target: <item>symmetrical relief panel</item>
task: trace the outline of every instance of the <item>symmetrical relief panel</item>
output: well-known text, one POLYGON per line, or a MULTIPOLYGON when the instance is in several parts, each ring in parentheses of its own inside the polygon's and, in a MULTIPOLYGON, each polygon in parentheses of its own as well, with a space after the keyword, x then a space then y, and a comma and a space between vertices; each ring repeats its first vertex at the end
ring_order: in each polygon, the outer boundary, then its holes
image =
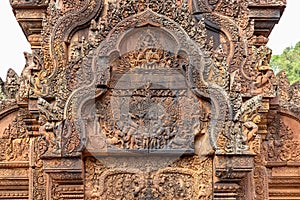
MULTIPOLYGON (((136 16, 126 19, 115 28, 104 42, 100 43, 97 51, 85 60, 80 71, 84 76, 92 78, 87 82, 82 82, 80 87, 70 96, 65 112, 69 119, 72 115, 75 123, 83 125, 78 129, 84 129, 82 136, 88 142, 87 149, 91 151, 96 144, 96 140, 92 140, 88 137, 97 138, 103 142, 108 142, 109 148, 117 147, 122 149, 141 150, 151 150, 155 149, 164 150, 174 149, 192 152, 195 138, 197 149, 204 148, 206 153, 212 150, 212 146, 216 145, 217 131, 221 127, 226 115, 230 112, 227 98, 220 87, 213 83, 208 84, 203 76, 204 71, 209 72, 213 66, 205 57, 197 56, 197 52, 201 55, 200 47, 191 41, 186 33, 179 28, 177 24, 171 27, 172 21, 168 22, 167 18, 148 9, 136 16), (225 109, 220 112, 215 112, 212 117, 212 107, 225 109), (210 121, 213 117, 215 125, 209 128, 210 121), (157 27, 159 23, 165 23, 166 28, 157 27), (82 124, 87 120, 87 128, 82 124), (137 28, 131 28, 135 23, 137 28), (209 102, 210 98, 215 100, 209 102), (88 65, 93 67, 88 69, 88 65)), ((108 148, 104 144, 103 148, 108 148)))
MULTIPOLYGON (((141 33, 134 30, 132 34, 125 36, 128 38, 139 36, 138 40, 132 41, 129 39, 120 45, 122 55, 114 59, 109 65, 110 71, 110 80, 108 83, 106 92, 93 102, 95 107, 95 113, 97 117, 93 123, 94 129, 90 126, 88 130, 88 139, 87 151, 96 151, 91 146, 97 146, 97 141, 102 141, 104 149, 151 150, 163 150, 163 152, 170 150, 177 150, 186 151, 190 153, 194 153, 194 137, 207 133, 211 114, 209 103, 197 98, 189 88, 186 82, 185 72, 188 62, 186 57, 164 49, 165 44, 160 44, 160 40, 169 43, 173 42, 160 33, 160 37, 155 37, 154 34, 159 34, 159 30, 154 31, 149 28, 145 30, 141 28, 141 33)), ((172 45, 166 45, 170 50, 172 49, 172 45)), ((104 85, 99 84, 98 87, 104 87, 104 85)), ((90 112, 85 115, 91 116, 90 112)))
POLYGON ((294 124, 292 123, 298 124, 293 119, 289 119, 286 117, 278 115, 271 123, 273 123, 269 127, 269 133, 266 139, 263 144, 263 149, 265 156, 265 160, 268 162, 300 162, 300 138, 297 132, 292 131, 295 128, 299 128, 299 126, 293 127, 286 124, 294 124), (293 149, 293 151, 290 150, 293 149))
POLYGON ((111 31, 108 38, 98 46, 97 50, 83 64, 82 72, 93 79, 83 83, 71 96, 65 113, 67 117, 71 116, 77 125, 76 129, 81 131, 80 137, 84 140, 86 180, 86 199, 212 199, 212 158, 205 156, 201 157, 197 156, 211 154, 216 140, 218 127, 209 128, 212 119, 216 125, 226 119, 222 111, 212 114, 212 108, 227 107, 225 96, 221 103, 217 99, 224 95, 220 87, 211 83, 208 90, 208 84, 202 76, 205 67, 209 68, 211 63, 206 62, 199 47, 178 27, 171 26, 172 21, 150 10, 147 10, 131 18, 127 18, 111 31), (88 66, 92 66, 90 70, 96 74, 91 76, 83 68, 88 66), (169 26, 165 28, 160 27, 159 23, 164 23, 169 26), (213 103, 208 100, 214 98, 213 103), (180 158, 184 153, 186 157, 180 158), (179 33, 175 29, 183 32, 179 33))
MULTIPOLYGON (((29 139, 24 122, 23 123, 22 118, 21 111, 20 112, 16 114, 18 115, 14 117, 15 113, 11 115, 6 117, 6 119, 1 119, 5 122, 9 124, 8 125, 1 134, 0 137, 0 149, 5 152, 3 152, 0 156, 0 161, 28 161, 29 157, 28 158, 29 150, 29 139), (9 118, 13 117, 14 119, 10 122, 9 118)), ((27 111, 22 111, 25 112, 27 111)))
POLYGON ((209 113, 197 99, 188 98, 186 95, 193 96, 184 90, 172 90, 163 88, 152 90, 150 82, 145 88, 137 89, 133 91, 114 90, 107 93, 103 99, 96 103, 96 114, 98 117, 96 127, 93 129, 98 131, 94 134, 89 132, 88 138, 90 138, 87 150, 92 150, 89 145, 95 146, 99 148, 97 141, 106 142, 106 149, 115 148, 137 150, 162 150, 179 149, 193 152, 194 146, 194 137, 201 134, 205 134, 207 130, 209 121, 209 113), (188 111, 201 110, 192 116, 184 112, 188 111))
POLYGON ((174 162, 168 164, 156 171, 142 171, 144 162, 138 163, 139 159, 133 157, 128 159, 136 165, 129 168, 119 163, 120 159, 113 161, 109 161, 114 165, 106 165, 108 159, 114 159, 112 158, 102 159, 88 158, 85 162, 86 173, 84 178, 87 180, 86 193, 86 199, 89 200, 93 199, 97 200, 116 199, 166 199, 182 199, 186 200, 191 199, 212 199, 212 160, 208 158, 201 159, 195 155, 191 157, 184 157, 174 162))
MULTIPOLYGON (((2 130, 0 164, 7 162, 22 162, 16 173, 22 172, 23 184, 26 191, 28 185, 25 176, 31 179, 29 193, 23 191, 24 198, 41 199, 217 199, 266 199, 268 195, 267 187, 268 171, 264 162, 299 162, 297 153, 299 145, 295 128, 298 123, 299 93, 285 92, 286 84, 277 81, 269 65, 271 50, 265 46, 267 39, 255 32, 255 21, 251 20, 250 6, 272 4, 277 11, 284 1, 276 0, 263 1, 257 0, 225 0, 98 0, 21 1, 11 1, 13 6, 48 6, 46 17, 43 22, 43 30, 33 55, 25 54, 27 63, 21 77, 10 71, 0 98, 16 98, 35 115, 36 119, 24 119, 22 113, 7 113, 1 120, 11 125, 2 130), (270 99, 275 96, 275 85, 279 83, 280 103, 280 118, 274 118, 267 124, 270 99), (30 132, 24 131, 25 122, 30 132), (29 161, 33 169, 27 170, 29 161), (287 150, 295 147, 295 153, 287 150)), ((293 89, 298 92, 299 85, 294 84, 293 89)), ((3 173, 12 174, 6 168, 3 173)))

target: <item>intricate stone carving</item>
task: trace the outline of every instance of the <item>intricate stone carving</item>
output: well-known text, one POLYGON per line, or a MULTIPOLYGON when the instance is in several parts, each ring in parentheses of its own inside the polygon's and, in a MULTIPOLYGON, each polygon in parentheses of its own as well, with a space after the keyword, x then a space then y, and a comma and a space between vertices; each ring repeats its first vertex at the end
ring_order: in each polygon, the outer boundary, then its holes
POLYGON ((242 128, 243 134, 245 138, 245 139, 249 145, 250 150, 254 151, 255 146, 255 142, 257 142, 258 137, 257 139, 258 125, 257 125, 261 120, 261 118, 259 114, 254 114, 251 118, 247 118, 245 119, 243 125, 242 123, 242 128))
POLYGON ((21 77, 20 89, 19 94, 20 98, 23 98, 28 99, 30 95, 31 96, 36 97, 41 94, 40 92, 43 86, 39 79, 36 75, 32 76, 33 72, 41 70, 41 68, 43 64, 43 59, 41 53, 41 51, 36 50, 31 54, 25 52, 24 55, 26 60, 26 64, 25 67, 22 72, 21 77))
MULTIPOLYGON (((139 168, 133 169, 109 168, 101 163, 101 160, 89 159, 85 163, 87 172, 86 175, 86 179, 90 183, 86 191, 87 199, 117 199, 115 198, 132 199, 136 198, 143 199, 195 199, 212 199, 212 180, 209 178, 212 172, 212 161, 208 158, 198 159, 200 158, 196 157, 186 157, 164 168, 158 170, 144 173, 139 170, 143 170, 143 165, 139 168)), ((139 157, 132 160, 139 160, 139 157)))
MULTIPOLYGON (((128 76, 126 73, 133 73, 129 70, 135 69, 137 71, 135 75, 138 75, 138 70, 144 73, 148 73, 147 70, 152 73, 151 71, 155 72, 156 71, 162 70, 162 72, 170 67, 171 72, 163 72, 165 73, 169 73, 168 77, 172 78, 172 73, 176 75, 181 79, 186 75, 183 74, 187 70, 195 72, 199 69, 189 69, 185 60, 186 59, 174 56, 179 53, 171 52, 175 50, 172 46, 164 46, 169 40, 173 40, 175 39, 166 39, 170 36, 164 36, 166 33, 163 31, 154 27, 146 29, 145 35, 140 38, 135 42, 134 49, 138 49, 140 51, 134 52, 136 51, 130 52, 132 50, 125 50, 125 52, 122 52, 124 47, 120 46, 121 50, 121 53, 127 55, 121 57, 120 61, 113 61, 120 66, 113 68, 114 64, 108 64, 107 68, 91 69, 95 71, 100 70, 102 71, 96 72, 99 74, 93 82, 95 88, 96 87, 102 88, 109 87, 114 87, 114 84, 124 81, 117 78, 123 76, 120 74, 124 73, 128 76), (162 39, 161 41, 157 40, 157 34, 160 34, 161 37, 167 37, 164 42, 162 39), (162 47, 163 47, 171 50, 170 54, 167 50, 160 49, 162 47), (160 47, 159 49, 153 48, 156 46, 160 47), (155 29, 158 33, 153 34, 155 29), (116 71, 115 75, 110 73, 116 71), (129 64, 127 60, 131 60, 129 64), (128 56, 126 51, 129 51, 128 56), (108 84, 111 80, 112 83, 108 84)), ((216 95, 222 96, 221 89, 216 90, 212 89, 217 86, 211 85, 209 86, 211 87, 210 91, 203 91, 203 79, 195 79, 196 83, 200 90, 193 90, 192 92, 200 93, 197 95, 205 95, 209 98, 217 98, 216 103, 223 98, 216 97, 216 95)), ((149 18, 149 20, 153 20, 153 22, 149 21, 148 23, 161 23, 160 18, 163 17, 156 14, 151 11, 146 11, 137 16, 137 18, 143 20, 139 23, 143 23, 145 17, 149 18)), ((82 106, 81 99, 83 97, 87 97, 90 95, 82 95, 87 93, 87 91, 77 91, 78 94, 74 93, 72 100, 68 102, 78 102, 78 104, 82 106)), ((119 29, 126 21, 126 26, 129 26, 131 22, 126 20, 118 25, 110 35, 111 38, 118 37, 122 34, 119 29)), ((101 48, 105 48, 98 53, 104 56, 106 52, 113 51, 107 49, 116 48, 111 44, 116 39, 110 39, 108 42, 109 47, 105 44, 101 44, 101 48)), ((119 139, 115 139, 121 137, 114 134, 110 136, 110 142, 117 143, 121 146, 125 138, 119 139)), ((214 116, 217 118, 219 117, 224 119, 226 114, 228 114, 225 109, 229 109, 225 98, 223 102, 219 104, 224 107, 224 113, 220 114, 220 116, 214 116)), ((201 65, 201 61, 196 59, 194 62, 200 67, 201 65)), ((165 21, 166 25, 164 26, 172 28, 171 29, 170 31, 174 29, 174 26, 172 27, 165 21)), ((142 29, 138 29, 129 34, 137 34, 138 30, 144 30, 142 29)), ((207 121, 200 125, 205 127, 209 120, 205 119, 207 121)), ((93 73, 85 71, 85 74, 88 76, 93 73)), ((83 68, 77 72, 81 74, 85 68, 83 68)), ((208 64, 206 70, 209 71, 209 67, 213 66, 208 64)), ((102 95, 104 90, 99 90, 101 91, 98 96, 102 95)), ((91 90, 91 94, 93 88, 86 88, 87 90, 91 90)), ((98 63, 94 63, 95 67, 99 65, 98 63)), ((220 127, 216 126, 215 128, 221 129, 221 124, 220 127)), ((90 62, 87 62, 81 66, 84 66, 90 62)), ((172 133, 173 129, 172 127, 169 132, 172 133)), ((197 74, 191 76, 196 78, 197 74)), ((164 83, 153 83, 156 84, 166 84, 164 83)), ((197 124, 195 124, 193 125, 196 129, 197 124)), ((207 130, 213 132, 208 127, 207 130)), ((135 128, 131 129, 134 133, 135 128)), ((163 127, 162 132, 166 131, 163 127)), ((184 44, 187 42, 183 41, 181 42, 184 44)), ((80 84, 86 84, 85 81, 80 84)), ((78 107, 73 104, 72 107, 78 107)), ((197 35, 201 34, 197 31, 197 35)), ((137 76, 137 80, 139 80, 139 76, 137 76)), ((151 76, 149 77, 150 81, 151 81, 151 76)), ((96 62, 102 62, 101 60, 96 62)), ((89 79, 89 83, 92 79, 89 79)), ((124 82, 123 84, 129 84, 124 82)), ((133 93, 130 90, 129 93, 133 93)), ((145 81, 144 85, 147 83, 145 81)), ((77 108, 80 110, 82 108, 77 108)), ((212 137, 208 135, 207 137, 212 137)))
POLYGON ((26 129, 25 121, 31 117, 27 109, 21 108, 17 105, 15 100, 4 100, 0 103, 6 107, 1 110, 0 115, 1 122, 0 131, 0 176, 1 182, 0 187, 2 191, 0 197, 5 199, 9 198, 12 199, 16 199, 29 198, 29 175, 30 177, 29 163, 31 152, 30 144, 31 144, 29 133, 26 129))
MULTIPOLYGON (((10 1, 33 49, 33 55, 25 53, 26 65, 20 78, 11 69, 5 84, 1 82, 0 123, 9 124, 0 137, 3 142, 1 146, 0 179, 2 174, 18 177, 27 182, 14 181, 27 186, 14 197, 10 191, 2 193, 12 199, 20 199, 21 195, 29 199, 213 199, 268 199, 274 192, 268 189, 278 180, 276 166, 299 161, 297 154, 299 145, 296 132, 299 125, 299 84, 290 87, 282 72, 276 80, 269 64, 271 52, 265 45, 269 33, 285 4, 283 0, 250 1, 230 0, 115 0, 86 0, 10 1), (262 13, 268 13, 269 19, 262 18, 262 13), (15 172, 8 170, 10 166, 18 168, 15 172), (27 116, 27 109, 35 116, 27 116), (16 115, 16 110, 26 113, 16 115), (31 9, 36 11, 29 16, 31 9)), ((6 179, 0 188, 6 184, 17 185, 6 179)))
POLYGON ((109 94, 102 102, 110 102, 113 104, 106 107, 107 104, 102 103, 96 104, 97 111, 96 112, 99 117, 99 130, 106 140, 109 145, 117 145, 118 148, 131 149, 150 149, 154 150, 165 149, 193 149, 194 143, 194 137, 206 133, 208 125, 203 124, 209 122, 209 113, 194 99, 186 98, 188 91, 165 90, 152 90, 150 85, 146 85, 145 89, 141 88, 133 91, 124 92, 118 91, 113 91, 111 97, 109 94), (183 113, 182 109, 187 109, 192 111, 199 110, 199 114, 192 116, 188 116, 183 113), (124 113, 116 113, 118 108, 122 110, 128 109, 128 116, 124 113), (118 94, 122 95, 113 98, 113 96, 118 94), (203 123, 199 120, 203 118, 203 123), (189 133, 194 131, 194 135, 189 133), (106 112, 106 115, 101 114, 106 112), (196 126, 198 129, 194 129, 196 126), (122 103, 122 105, 117 104, 122 103))
POLYGON ((274 120, 269 127, 269 133, 266 139, 263 144, 265 157, 266 161, 299 161, 300 157, 299 154, 300 148, 300 144, 299 140, 294 140, 294 135, 295 135, 289 127, 285 125, 285 123, 279 118, 274 119, 274 120))
POLYGON ((1 134, 1 146, 0 148, 2 153, 1 154, 0 161, 26 161, 30 158, 28 157, 29 153, 29 139, 30 141, 24 120, 26 117, 26 110, 20 110, 14 118, 8 125, 1 134))
POLYGON ((268 188, 267 175, 267 171, 265 167, 263 166, 256 166, 253 171, 253 175, 255 191, 255 198, 261 200, 268 199, 268 188))
POLYGON ((7 75, 5 85, 5 90, 8 99, 12 99, 16 98, 17 93, 19 90, 20 83, 19 82, 19 77, 13 69, 9 69, 7 73, 7 75))
POLYGON ((259 123, 260 117, 257 112, 261 105, 261 101, 262 97, 261 96, 257 96, 245 101, 247 102, 234 101, 238 107, 238 109, 235 114, 234 121, 226 126, 230 126, 230 134, 222 133, 220 134, 218 140, 219 146, 224 148, 218 149, 218 153, 239 153, 244 151, 248 151, 250 149, 249 144, 253 142, 253 140, 256 136, 256 133, 258 129, 256 123, 259 123))
POLYGON ((248 2, 252 5, 275 5, 279 6, 286 5, 286 0, 251 0, 248 2))
POLYGON ((290 83, 284 71, 282 71, 278 73, 277 77, 279 98, 280 98, 279 102, 281 107, 292 112, 293 112, 299 116, 300 110, 300 91, 300 87, 298 82, 296 82, 291 86, 290 87, 290 83))
MULTIPOLYGON (((99 101, 96 100, 96 110, 98 129, 90 143, 94 143, 95 135, 102 135, 102 140, 106 138, 108 144, 107 148, 112 145, 122 149, 181 149, 179 148, 193 149, 194 143, 194 137, 204 134, 208 131, 208 124, 210 120, 210 113, 208 103, 198 101, 187 88, 182 88, 185 84, 181 74, 182 66, 185 60, 161 49, 147 48, 132 52, 124 55, 114 62, 111 67, 112 80, 109 84, 112 89, 99 101), (152 73, 145 82, 141 79, 142 73, 152 73), (186 111, 195 112, 193 116, 186 115, 186 111), (118 79, 121 75, 128 78, 118 79), (162 77, 160 74, 164 74, 168 79, 162 77), (159 79, 152 80, 156 75, 159 79), (175 79, 178 83, 174 83, 175 79)), ((101 86, 106 83, 100 83, 101 86)))
POLYGON ((221 43, 218 48, 214 50, 212 55, 214 59, 213 60, 215 64, 215 66, 210 72, 208 79, 211 82, 213 82, 224 88, 224 90, 228 91, 229 90, 230 82, 230 78, 228 70, 228 65, 226 62, 226 56, 224 52, 223 46, 221 43))
POLYGON ((270 63, 271 56, 272 52, 269 48, 265 46, 260 46, 255 52, 254 57, 256 57, 256 61, 254 66, 256 72, 260 72, 255 76, 255 83, 254 81, 253 86, 252 93, 255 94, 263 94, 274 95, 275 92, 274 87, 275 82, 276 82, 274 73, 269 63, 270 63))

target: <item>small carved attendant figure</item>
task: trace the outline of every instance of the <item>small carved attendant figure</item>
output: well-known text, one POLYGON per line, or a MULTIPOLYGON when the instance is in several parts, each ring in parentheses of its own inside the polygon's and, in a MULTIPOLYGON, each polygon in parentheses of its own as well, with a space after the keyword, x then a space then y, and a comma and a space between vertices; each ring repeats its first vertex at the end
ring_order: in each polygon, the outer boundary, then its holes
POLYGON ((268 93, 270 90, 272 86, 272 79, 274 79, 274 73, 269 63, 270 63, 271 56, 272 54, 272 50, 265 46, 261 46, 261 47, 257 49, 256 53, 257 57, 256 59, 257 59, 255 66, 256 69, 259 73, 256 77, 254 84, 254 88, 255 88, 252 92, 253 94, 257 94, 268 93))
POLYGON ((7 73, 6 82, 6 91, 7 89, 6 93, 8 96, 8 98, 12 99, 16 97, 16 93, 18 92, 19 88, 19 78, 15 71, 13 69, 9 69, 7 73))
POLYGON ((243 134, 249 145, 249 148, 252 149, 252 144, 256 137, 256 136, 258 129, 258 125, 256 124, 260 123, 261 119, 260 115, 259 114, 255 114, 252 118, 253 119, 247 120, 247 121, 243 123, 243 134))
POLYGON ((127 124, 125 125, 123 130, 124 140, 125 144, 126 143, 130 145, 125 148, 133 149, 135 148, 136 142, 136 132, 138 129, 138 124, 137 124, 133 121, 132 120, 128 120, 127 124))
POLYGON ((31 74, 32 70, 36 67, 36 64, 35 64, 33 55, 26 52, 24 52, 25 60, 26 58, 26 63, 25 67, 21 73, 22 79, 20 87, 20 96, 23 97, 28 97, 29 94, 30 96, 29 92, 32 88, 34 86, 34 82, 32 77, 31 74))

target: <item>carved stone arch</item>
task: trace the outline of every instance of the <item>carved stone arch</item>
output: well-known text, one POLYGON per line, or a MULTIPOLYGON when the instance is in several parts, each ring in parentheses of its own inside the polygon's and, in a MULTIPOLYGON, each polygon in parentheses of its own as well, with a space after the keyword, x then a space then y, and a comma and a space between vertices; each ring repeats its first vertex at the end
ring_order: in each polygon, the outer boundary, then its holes
POLYGON ((191 39, 182 27, 172 20, 162 15, 157 14, 150 10, 149 10, 136 16, 137 22, 134 20, 135 16, 123 20, 123 23, 119 23, 112 31, 109 36, 113 39, 117 35, 119 34, 119 29, 124 29, 123 25, 125 24, 130 27, 130 22, 132 19, 136 27, 145 25, 145 21, 151 24, 156 25, 162 24, 160 28, 166 31, 176 39, 179 45, 178 52, 185 52, 189 57, 189 62, 191 66, 187 71, 187 78, 189 86, 194 90, 195 94, 201 98, 212 99, 216 98, 220 102, 216 104, 224 105, 224 111, 228 112, 229 120, 232 114, 230 108, 229 101, 224 101, 216 96, 218 95, 214 96, 215 94, 214 90, 218 91, 219 95, 224 95, 224 100, 227 100, 226 96, 226 92, 221 88, 214 84, 208 82, 205 76, 205 72, 206 73, 213 67, 213 63, 210 57, 206 54, 204 49, 201 49, 197 43, 191 39), (199 70, 199 74, 197 74, 197 80, 195 80, 191 77, 196 74, 194 74, 193 69, 199 70), (197 84, 201 85, 206 87, 201 87, 197 88, 197 84))
POLYGON ((234 55, 234 51, 233 37, 230 32, 225 28, 224 27, 219 25, 213 21, 204 17, 207 31, 208 37, 213 37, 214 45, 213 49, 222 48, 226 56, 226 62, 229 66, 234 55), (227 44, 228 42, 228 46, 225 50, 224 48, 224 45, 222 44, 222 40, 225 40, 227 44))
MULTIPOLYGON (((61 66, 65 59, 67 54, 65 44, 70 42, 70 38, 72 37, 75 32, 88 26, 90 21, 98 16, 102 10, 103 6, 103 0, 86 0, 83 5, 78 8, 76 8, 70 11, 58 19, 56 23, 51 32, 51 35, 49 39, 50 50, 49 54, 53 57, 54 63, 54 67, 53 71, 49 74, 49 78, 55 77, 59 67, 60 68, 64 67, 66 66, 61 66)), ((58 7, 53 9, 59 9, 58 7)))
MULTIPOLYGON (((247 43, 247 39, 245 34, 238 34, 244 29, 238 25, 236 21, 215 11, 210 13, 203 13, 202 15, 205 19, 208 30, 210 29, 214 31, 220 35, 224 35, 229 43, 229 50, 227 53, 227 63, 230 67, 230 71, 233 71, 239 69, 244 77, 247 78, 243 68, 247 61, 249 53, 247 43)), ((249 24, 250 20, 247 24, 247 28, 251 30, 251 24, 249 24)), ((248 38, 252 36, 249 32, 248 38)))
MULTIPOLYGON (((117 54, 123 55, 122 46, 126 40, 121 40, 127 37, 129 33, 133 33, 142 27, 148 26, 148 29, 157 29, 156 32, 161 32, 165 34, 178 44, 177 48, 173 43, 174 48, 172 50, 175 56, 179 53, 188 55, 188 64, 184 75, 187 87, 199 100, 201 99, 210 104, 212 114, 207 132, 209 136, 203 143, 207 143, 210 147, 204 150, 205 154, 210 151, 218 149, 216 143, 219 132, 228 132, 227 128, 224 123, 232 118, 231 108, 229 102, 226 92, 220 87, 212 83, 206 82, 204 74, 208 72, 207 68, 211 68, 213 64, 209 57, 200 48, 196 42, 192 41, 182 28, 178 24, 164 16, 158 14, 150 10, 146 11, 128 18, 119 23, 109 34, 106 40, 100 44, 95 54, 90 56, 86 61, 85 66, 88 62, 91 66, 92 76, 93 77, 91 83, 83 86, 73 92, 68 101, 65 112, 65 118, 70 119, 73 115, 75 121, 84 121, 81 115, 83 107, 90 100, 105 94, 107 92, 109 80, 111 76, 110 55, 117 54), (74 109, 70 110, 71 106, 74 109)), ((83 125, 85 122, 78 122, 83 125)), ((170 50, 171 45, 167 45, 170 50)), ((85 141, 85 138, 80 139, 85 141)), ((83 134, 81 137, 85 137, 83 134)))

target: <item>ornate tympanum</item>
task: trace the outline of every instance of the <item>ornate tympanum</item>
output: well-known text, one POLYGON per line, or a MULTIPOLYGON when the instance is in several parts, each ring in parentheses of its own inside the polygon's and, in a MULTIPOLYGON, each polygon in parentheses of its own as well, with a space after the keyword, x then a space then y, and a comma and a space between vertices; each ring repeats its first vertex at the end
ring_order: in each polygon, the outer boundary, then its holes
POLYGON ((61 0, 19 1, 11 0, 15 15, 32 47, 32 54, 24 53, 26 64, 21 76, 9 69, 5 82, 0 80, 0 199, 11 199, 57 200, 66 199, 78 200, 137 199, 204 199, 227 200, 255 199, 259 200, 300 198, 299 185, 299 96, 299 84, 295 83, 291 87, 283 71, 276 76, 269 65, 271 51, 266 45, 268 36, 283 12, 286 2, 281 0, 61 0))

